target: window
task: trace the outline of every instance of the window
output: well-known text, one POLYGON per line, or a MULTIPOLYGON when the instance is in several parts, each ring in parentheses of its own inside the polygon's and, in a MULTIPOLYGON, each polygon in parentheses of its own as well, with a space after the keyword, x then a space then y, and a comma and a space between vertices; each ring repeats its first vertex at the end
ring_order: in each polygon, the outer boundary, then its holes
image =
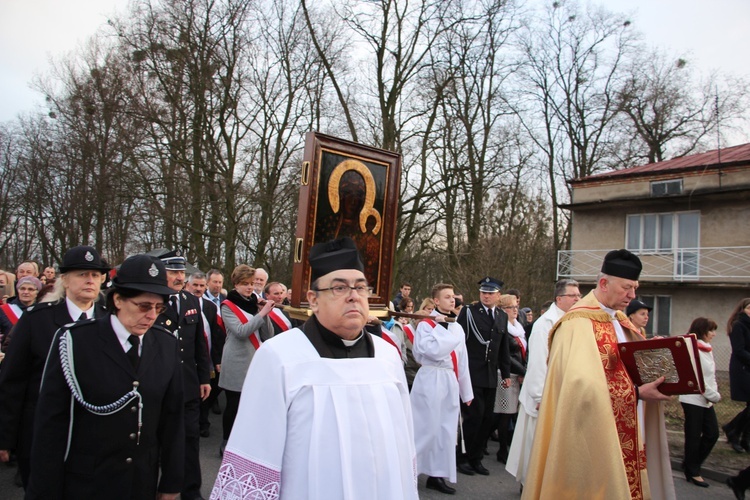
POLYGON ((642 253, 671 253, 676 248, 686 248, 695 249, 699 246, 700 212, 641 214, 627 216, 627 228, 626 245, 629 250, 642 253))
POLYGON ((649 321, 646 327, 647 332, 649 337, 656 335, 667 336, 671 335, 671 296, 666 296, 658 295, 656 296, 643 296, 639 297, 640 300, 653 308, 649 315, 649 321))
POLYGON ((662 181, 657 181, 651 182, 651 196, 654 197, 671 195, 680 194, 682 193, 682 179, 676 179, 672 180, 662 181))
POLYGON ((675 279, 688 280, 698 279, 700 262, 699 246, 700 238, 700 212, 691 212, 628 215, 626 223, 626 244, 628 249, 638 254, 655 254, 664 256, 669 255, 673 256, 673 268, 672 273, 675 279))

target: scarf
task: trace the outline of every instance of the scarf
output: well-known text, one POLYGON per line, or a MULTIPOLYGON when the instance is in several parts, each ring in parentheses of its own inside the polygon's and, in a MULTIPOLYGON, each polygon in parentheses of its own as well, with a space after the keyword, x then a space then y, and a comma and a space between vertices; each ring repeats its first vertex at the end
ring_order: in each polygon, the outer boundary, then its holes
POLYGON ((519 321, 513 323, 508 319, 508 331, 514 338, 521 348, 524 360, 526 356, 527 346, 527 342, 525 336, 525 331, 523 327, 519 321))
POLYGON ((242 310, 254 316, 258 313, 258 299, 257 295, 253 294, 248 298, 245 298, 234 289, 229 292, 227 296, 227 300, 229 300, 238 307, 242 310))

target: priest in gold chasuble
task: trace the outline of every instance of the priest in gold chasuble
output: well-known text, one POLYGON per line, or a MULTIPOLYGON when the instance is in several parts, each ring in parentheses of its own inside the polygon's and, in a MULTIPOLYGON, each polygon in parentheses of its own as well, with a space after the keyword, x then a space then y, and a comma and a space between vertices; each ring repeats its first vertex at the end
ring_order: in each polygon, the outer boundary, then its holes
POLYGON ((636 387, 629 377, 619 357, 617 342, 644 340, 638 330, 622 312, 634 298, 642 265, 638 257, 625 249, 607 253, 595 289, 570 309, 553 328, 549 337, 550 348, 547 377, 543 394, 526 483, 523 490, 523 499, 674 499, 675 495, 661 401, 670 399, 657 390, 663 379, 636 387))

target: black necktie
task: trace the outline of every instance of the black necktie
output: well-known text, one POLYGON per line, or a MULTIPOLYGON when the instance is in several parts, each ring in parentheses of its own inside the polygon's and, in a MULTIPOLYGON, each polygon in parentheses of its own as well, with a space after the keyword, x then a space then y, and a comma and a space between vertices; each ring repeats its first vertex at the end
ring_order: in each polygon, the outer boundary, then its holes
POLYGON ((131 348, 126 353, 134 369, 137 369, 139 362, 140 357, 139 355, 139 351, 140 337, 134 335, 130 335, 128 339, 129 343, 131 344, 131 348))
POLYGON ((87 320, 88 318, 87 314, 86 312, 82 312, 78 319, 78 321, 87 320))
POLYGON ((179 315, 178 302, 177 295, 172 295, 174 296, 170 296, 170 304, 176 314, 179 315))

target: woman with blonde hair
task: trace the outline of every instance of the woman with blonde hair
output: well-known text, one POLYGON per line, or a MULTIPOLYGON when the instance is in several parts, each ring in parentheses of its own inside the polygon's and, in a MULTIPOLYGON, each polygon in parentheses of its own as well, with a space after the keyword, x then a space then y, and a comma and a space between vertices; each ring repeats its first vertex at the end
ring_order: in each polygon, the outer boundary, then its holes
POLYGON ((527 343, 524 326, 518 319, 519 308, 517 296, 503 293, 498 299, 498 306, 508 315, 508 326, 507 330, 511 337, 508 343, 511 363, 511 383, 506 387, 498 384, 494 412, 496 416, 498 434, 500 445, 497 455, 497 460, 503 463, 507 462, 508 450, 512 436, 510 425, 517 418, 520 388, 526 372, 527 352, 527 343))
POLYGON ((38 303, 26 310, 13 329, 0 376, 0 461, 8 462, 8 451, 16 447, 23 485, 28 485, 33 427, 43 370, 55 332, 60 328, 76 321, 102 317, 106 311, 94 302, 98 297, 102 274, 110 269, 102 261, 97 250, 89 246, 78 246, 67 251, 60 266, 61 275, 59 300, 51 303, 38 303))

